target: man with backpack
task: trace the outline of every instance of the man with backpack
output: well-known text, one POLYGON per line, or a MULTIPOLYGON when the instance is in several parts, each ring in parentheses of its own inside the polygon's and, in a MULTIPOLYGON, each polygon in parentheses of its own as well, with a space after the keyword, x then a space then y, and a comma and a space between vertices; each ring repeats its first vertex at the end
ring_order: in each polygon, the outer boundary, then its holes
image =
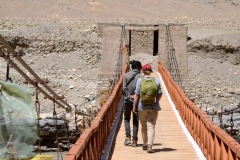
POLYGON ((124 106, 124 123, 125 127, 126 137, 124 144, 125 146, 132 145, 132 146, 133 147, 137 147, 138 134, 138 130, 139 122, 138 115, 134 114, 133 115, 133 129, 132 140, 132 144, 131 143, 131 134, 130 123, 131 115, 133 108, 134 93, 136 85, 137 79, 142 77, 142 75, 140 74, 142 67, 141 62, 132 60, 134 61, 130 61, 131 66, 132 70, 126 73, 123 78, 123 88, 124 106))
POLYGON ((162 93, 161 89, 160 82, 157 78, 151 77, 150 76, 152 69, 150 64, 145 64, 142 68, 143 74, 144 72, 144 77, 137 80, 135 94, 133 108, 133 113, 138 114, 140 122, 142 126, 141 133, 142 131, 143 145, 143 150, 147 150, 148 153, 153 153, 154 151, 152 148, 155 132, 155 126, 158 115, 158 111, 160 111, 161 110, 159 102, 160 98, 161 100, 162 93))

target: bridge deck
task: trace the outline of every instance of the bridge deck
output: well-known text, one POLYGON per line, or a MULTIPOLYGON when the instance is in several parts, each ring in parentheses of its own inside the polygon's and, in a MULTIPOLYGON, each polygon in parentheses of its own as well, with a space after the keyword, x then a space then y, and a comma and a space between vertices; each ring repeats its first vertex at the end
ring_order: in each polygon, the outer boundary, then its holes
MULTIPOLYGON (((154 145, 153 146, 155 153, 151 154, 147 153, 147 152, 142 150, 142 138, 140 130, 141 130, 141 126, 139 123, 139 131, 138 135, 139 139, 138 141, 139 147, 124 146, 123 143, 125 139, 124 121, 122 121, 118 134, 116 138, 116 142, 112 157, 112 160, 117 160, 121 159, 122 160, 126 159, 130 160, 137 160, 154 158, 158 159, 171 160, 181 160, 179 159, 185 160, 189 159, 190 160, 198 159, 194 151, 183 132, 172 109, 162 86, 163 96, 161 100, 160 99, 160 104, 162 109, 159 113, 156 125, 154 145)), ((159 78, 156 73, 151 76, 159 78)))

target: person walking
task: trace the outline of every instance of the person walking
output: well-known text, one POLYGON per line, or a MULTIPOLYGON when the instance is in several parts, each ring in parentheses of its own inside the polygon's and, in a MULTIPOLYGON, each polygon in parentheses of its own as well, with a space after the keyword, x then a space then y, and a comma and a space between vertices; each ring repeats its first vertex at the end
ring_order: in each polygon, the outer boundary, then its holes
POLYGON ((134 61, 130 61, 131 66, 132 70, 126 73, 125 74, 123 77, 123 86, 124 106, 124 119, 125 131, 126 137, 124 143, 125 146, 131 145, 133 146, 131 147, 136 147, 139 145, 137 144, 138 138, 138 130, 139 122, 138 115, 134 114, 132 114, 133 122, 132 144, 131 143, 131 132, 130 123, 131 115, 133 108, 134 90, 135 92, 136 83, 137 79, 142 77, 141 73, 142 66, 141 62, 133 60, 134 61))
POLYGON ((136 114, 138 114, 140 122, 142 126, 141 130, 143 142, 143 150, 147 150, 148 153, 154 153, 154 151, 152 148, 154 140, 155 134, 155 126, 158 115, 158 111, 160 111, 161 110, 159 102, 162 96, 160 81, 156 78, 150 76, 152 69, 150 64, 145 64, 142 68, 143 73, 144 77, 137 80, 134 98, 133 111, 136 114))

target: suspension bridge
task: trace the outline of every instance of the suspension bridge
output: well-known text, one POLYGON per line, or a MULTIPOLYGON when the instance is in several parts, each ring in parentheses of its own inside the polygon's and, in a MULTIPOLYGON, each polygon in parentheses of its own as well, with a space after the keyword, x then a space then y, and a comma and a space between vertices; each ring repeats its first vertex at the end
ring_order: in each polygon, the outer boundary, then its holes
MULTIPOLYGON (((103 80, 98 85, 98 102, 101 108, 97 113, 93 115, 78 111, 76 106, 72 106, 65 101, 63 96, 57 95, 47 84, 46 80, 42 80, 22 59, 20 53, 16 53, 12 47, 8 44, 4 38, 0 36, 1 43, 6 48, 8 52, 0 50, 0 56, 6 60, 7 64, 11 66, 20 73, 27 83, 31 84, 48 99, 52 100, 54 104, 53 110, 55 111, 55 104, 68 112, 74 110, 75 122, 75 141, 72 146, 68 145, 68 152, 64 158, 59 154, 56 158, 67 160, 94 160, 99 159, 104 160, 111 159, 115 160, 122 159, 148 159, 152 158, 159 159, 188 159, 231 160, 240 159, 240 144, 221 128, 212 122, 209 116, 191 101, 190 101, 181 88, 182 83, 181 79, 186 73, 184 64, 178 65, 185 62, 184 56, 186 41, 186 37, 181 38, 181 34, 186 35, 186 30, 184 25, 157 25, 144 27, 140 26, 123 26, 107 27, 103 33, 103 45, 102 64, 106 63, 110 58, 112 61, 109 65, 101 65, 101 71, 98 77, 103 80), (123 146, 125 136, 124 125, 122 121, 123 106, 122 91, 122 77, 129 69, 129 57, 131 50, 131 30, 149 30, 158 32, 157 40, 157 44, 154 43, 158 51, 158 68, 152 75, 160 80, 163 93, 163 97, 160 101, 161 108, 156 125, 155 138, 153 148, 156 153, 150 154, 142 150, 142 146, 141 135, 139 134, 138 147, 123 146), (80 133, 77 129, 79 127, 76 118, 79 114, 89 120, 89 127, 80 133), (29 77, 19 66, 20 63, 33 77, 29 77), (105 83, 107 78, 111 83, 105 83), (19 64, 15 63, 17 60, 19 64)), ((35 102, 36 111, 40 110, 38 101, 35 102)), ((6 81, 10 80, 8 71, 7 70, 6 81)), ((56 112, 53 112, 53 118, 57 119, 56 112)), ((60 141, 56 133, 56 144, 60 141)), ((69 136, 67 131, 66 133, 69 143, 69 136)), ((57 151, 59 153, 59 145, 57 144, 57 151)), ((36 118, 39 123, 39 116, 36 118)), ((56 125, 55 132, 57 132, 56 125)))

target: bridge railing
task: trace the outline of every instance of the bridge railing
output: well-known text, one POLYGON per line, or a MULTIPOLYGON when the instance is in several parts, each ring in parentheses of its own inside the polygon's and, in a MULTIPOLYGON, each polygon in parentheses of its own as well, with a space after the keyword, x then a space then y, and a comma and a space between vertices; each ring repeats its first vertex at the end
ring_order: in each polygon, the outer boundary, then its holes
POLYGON ((198 145, 201 149, 206 158, 210 160, 233 160, 240 159, 240 147, 239 143, 223 130, 211 121, 208 115, 187 98, 187 97, 170 75, 168 70, 164 67, 162 63, 158 62, 158 69, 163 79, 171 98, 188 130, 198 145))
POLYGON ((93 160, 100 159, 102 154, 109 134, 114 120, 116 115, 117 109, 119 105, 122 95, 122 79, 124 74, 128 69, 128 64, 126 64, 123 72, 113 90, 110 96, 97 115, 94 119, 90 128, 86 129, 67 154, 64 160, 93 160))

